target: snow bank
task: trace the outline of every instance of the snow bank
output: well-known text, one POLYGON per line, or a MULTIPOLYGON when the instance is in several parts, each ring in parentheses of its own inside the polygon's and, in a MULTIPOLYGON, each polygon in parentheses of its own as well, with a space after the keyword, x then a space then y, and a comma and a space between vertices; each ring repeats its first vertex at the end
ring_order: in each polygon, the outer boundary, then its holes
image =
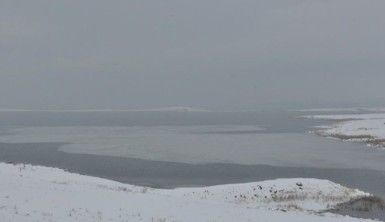
POLYGON ((293 111, 304 112, 385 112, 385 108, 383 107, 371 107, 373 108, 365 107, 354 107, 350 108, 324 108, 306 109, 295 110, 293 111))
POLYGON ((319 128, 313 132, 317 134, 324 136, 333 137, 345 140, 353 141, 364 142, 371 146, 381 147, 385 147, 385 113, 377 113, 375 114, 361 114, 353 115, 355 114, 339 115, 325 115, 305 116, 308 118, 330 120, 334 120, 339 122, 333 124, 330 126, 317 127, 319 128))
POLYGON ((161 190, 129 185, 98 178, 69 173, 59 169, 26 165, 16 165, 0 163, 0 221, 154 221, 248 221, 365 221, 358 219, 334 215, 329 213, 319 215, 316 211, 326 209, 331 206, 351 199, 369 195, 360 191, 347 188, 326 180, 308 179, 282 179, 244 184, 225 185, 199 188, 182 188, 171 190, 161 190))

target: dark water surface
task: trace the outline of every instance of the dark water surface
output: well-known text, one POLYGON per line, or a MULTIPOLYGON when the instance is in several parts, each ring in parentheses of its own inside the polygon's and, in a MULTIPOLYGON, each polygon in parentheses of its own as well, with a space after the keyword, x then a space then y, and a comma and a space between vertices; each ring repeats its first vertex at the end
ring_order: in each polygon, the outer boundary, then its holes
POLYGON ((304 113, 291 112, 276 110, 270 110, 268 111, 232 112, 107 112, 41 112, 37 111, 19 112, 0 112, 0 127, 18 127, 67 126, 143 126, 151 127, 156 126, 189 126, 212 125, 257 125, 264 128, 269 132, 280 133, 289 132, 293 133, 306 131, 311 126, 318 122, 323 122, 319 120, 309 120, 303 119, 298 122, 298 116, 304 113))

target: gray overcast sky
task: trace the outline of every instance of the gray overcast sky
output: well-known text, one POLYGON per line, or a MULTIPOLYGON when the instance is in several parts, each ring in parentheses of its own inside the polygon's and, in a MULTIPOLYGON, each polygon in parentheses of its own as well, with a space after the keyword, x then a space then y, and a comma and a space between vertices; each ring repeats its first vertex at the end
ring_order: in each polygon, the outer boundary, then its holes
POLYGON ((364 105, 372 104, 385 105, 385 0, 110 0, 0 0, 0 108, 50 109, 117 108, 144 108, 170 106, 197 106, 210 108, 247 109, 265 106, 295 104, 312 106, 357 104, 364 105))

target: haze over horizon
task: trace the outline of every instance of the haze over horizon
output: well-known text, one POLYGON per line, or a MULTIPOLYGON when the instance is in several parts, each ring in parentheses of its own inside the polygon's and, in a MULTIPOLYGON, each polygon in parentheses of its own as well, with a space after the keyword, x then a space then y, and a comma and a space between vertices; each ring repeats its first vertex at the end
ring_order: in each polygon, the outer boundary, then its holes
POLYGON ((242 0, 238 1, 224 0, 167 0, 161 1, 117 0, 111 1, 91 0, 77 1, 73 0, 59 1, 41 0, 29 1, 0 0, 0 109, 135 109, 177 106, 199 107, 210 109, 255 109, 261 107, 316 107, 385 106, 385 0, 343 0, 332 1, 280 0, 276 1, 262 0, 242 0))

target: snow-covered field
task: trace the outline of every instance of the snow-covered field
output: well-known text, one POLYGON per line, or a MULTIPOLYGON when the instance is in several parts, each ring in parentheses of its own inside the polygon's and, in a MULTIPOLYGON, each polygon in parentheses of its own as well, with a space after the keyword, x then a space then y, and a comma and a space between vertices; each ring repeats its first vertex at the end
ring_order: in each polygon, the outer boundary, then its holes
POLYGON ((350 189, 326 180, 310 179, 282 179, 242 184, 225 185, 197 188, 182 188, 171 190, 164 190, 128 185, 104 179, 70 173, 59 169, 37 166, 0 163, 0 221, 148 221, 242 221, 363 221, 363 220, 327 213, 317 213, 339 203, 369 195, 358 190, 350 189))
POLYGON ((321 126, 317 128, 314 132, 319 135, 330 137, 333 137, 345 140, 353 141, 364 142, 371 146, 380 147, 385 148, 385 113, 374 113, 372 114, 357 114, 335 115, 321 115, 307 116, 307 118, 320 119, 331 120, 335 120, 336 122, 329 126, 321 126))

